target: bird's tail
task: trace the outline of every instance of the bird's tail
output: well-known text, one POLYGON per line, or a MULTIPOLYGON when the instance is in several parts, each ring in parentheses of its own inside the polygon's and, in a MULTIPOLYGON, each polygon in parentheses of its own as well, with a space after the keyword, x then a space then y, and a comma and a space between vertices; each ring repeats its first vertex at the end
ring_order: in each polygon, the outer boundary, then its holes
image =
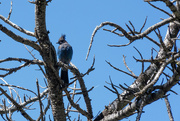
POLYGON ((69 83, 68 74, 68 70, 66 69, 61 69, 61 78, 64 82, 65 85, 68 85, 69 83))

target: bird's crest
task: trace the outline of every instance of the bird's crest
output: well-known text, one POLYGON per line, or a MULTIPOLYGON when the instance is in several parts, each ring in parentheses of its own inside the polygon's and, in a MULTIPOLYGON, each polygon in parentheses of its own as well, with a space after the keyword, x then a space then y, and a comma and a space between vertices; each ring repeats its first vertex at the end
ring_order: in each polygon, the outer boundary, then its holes
POLYGON ((57 43, 57 44, 61 44, 67 41, 64 40, 66 39, 66 35, 64 33, 59 39, 57 43))
POLYGON ((65 40, 66 39, 66 35, 64 34, 63 33, 59 40, 65 40))

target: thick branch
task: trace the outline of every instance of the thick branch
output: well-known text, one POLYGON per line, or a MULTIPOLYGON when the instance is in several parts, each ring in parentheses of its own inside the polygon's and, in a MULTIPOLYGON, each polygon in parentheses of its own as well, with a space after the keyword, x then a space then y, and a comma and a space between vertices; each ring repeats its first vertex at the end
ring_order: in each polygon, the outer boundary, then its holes
POLYGON ((176 59, 180 57, 180 53, 177 53, 176 55, 170 58, 165 62, 163 63, 158 71, 155 76, 153 80, 148 84, 139 92, 138 92, 134 95, 140 95, 144 93, 145 93, 146 90, 154 85, 158 80, 160 76, 163 72, 163 71, 168 64, 171 63, 176 59))
POLYGON ((78 79, 83 95, 86 105, 87 111, 89 114, 91 119, 93 116, 91 103, 91 99, 89 97, 88 92, 85 85, 84 80, 82 77, 84 75, 81 75, 81 74, 77 68, 76 66, 71 63, 72 66, 69 66, 61 62, 58 62, 58 65, 61 67, 62 66, 68 69, 70 69, 71 72, 75 75, 76 75, 77 80, 78 79))
MULTIPOLYGON (((155 92, 147 96, 147 97, 144 102, 145 102, 143 106, 143 107, 156 101, 157 100, 162 98, 166 92, 168 92, 172 87, 178 83, 180 77, 180 73, 176 72, 175 73, 167 82, 167 83, 164 84, 163 83, 162 88, 155 92)), ((98 120, 94 120, 97 121, 117 121, 129 116, 133 115, 136 110, 142 102, 143 100, 141 99, 139 100, 134 102, 130 104, 122 110, 114 112, 113 114, 108 115, 102 118, 104 119, 100 120, 100 119, 98 120)), ((180 69, 179 70, 180 72, 180 69)))
POLYGON ((0 15, 0 19, 2 20, 14 28, 18 30, 19 30, 19 31, 31 36, 35 37, 34 33, 26 30, 12 22, 4 17, 5 16, 0 15))
POLYGON ((80 108, 79 104, 74 103, 70 96, 69 92, 66 90, 64 90, 69 101, 71 105, 79 111, 79 113, 80 113, 85 116, 89 119, 93 118, 90 116, 92 115, 88 113, 84 110, 80 108))
POLYGON ((82 77, 81 79, 81 75, 76 67, 74 66, 76 68, 76 72, 77 78, 79 81, 80 86, 83 93, 83 95, 86 105, 87 111, 90 115, 90 120, 93 116, 93 115, 91 103, 91 99, 89 97, 88 92, 86 88, 85 83, 83 79, 82 77))
POLYGON ((6 28, 7 27, 2 26, 2 24, 0 24, 0 30, 7 35, 16 41, 29 46, 40 52, 41 52, 41 49, 39 45, 35 42, 25 38, 21 38, 23 37, 17 35, 11 31, 6 28))

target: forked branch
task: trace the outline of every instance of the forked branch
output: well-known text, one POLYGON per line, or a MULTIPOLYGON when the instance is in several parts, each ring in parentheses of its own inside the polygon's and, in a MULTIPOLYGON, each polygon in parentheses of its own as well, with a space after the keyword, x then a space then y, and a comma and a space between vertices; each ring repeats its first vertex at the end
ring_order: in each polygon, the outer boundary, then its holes
POLYGON ((133 34, 128 32, 120 26, 114 23, 110 22, 104 22, 100 24, 100 25, 95 28, 92 34, 90 43, 87 54, 86 59, 86 61, 88 57, 92 46, 93 40, 94 42, 94 37, 98 30, 103 27, 107 25, 114 27, 121 32, 122 32, 123 36, 125 36, 129 41, 129 43, 122 45, 110 45, 108 46, 118 47, 127 46, 131 44, 133 42, 138 39, 140 39, 147 36, 150 33, 156 29, 175 20, 175 18, 171 18, 173 17, 165 19, 158 23, 154 25, 153 25, 147 29, 143 32, 136 35, 133 35, 133 36, 129 34, 133 34))

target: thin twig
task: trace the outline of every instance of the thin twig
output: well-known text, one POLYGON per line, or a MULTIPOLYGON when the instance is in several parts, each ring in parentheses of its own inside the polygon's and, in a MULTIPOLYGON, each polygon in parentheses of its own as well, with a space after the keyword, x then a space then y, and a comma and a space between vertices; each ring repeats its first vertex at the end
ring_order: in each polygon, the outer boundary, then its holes
MULTIPOLYGON (((28 46, 24 45, 27 50, 34 59, 37 60, 35 57, 27 47, 28 46)), ((47 78, 46 74, 40 65, 39 63, 38 66, 45 77, 47 78)), ((44 65, 45 65, 45 64, 44 63, 44 65)))
POLYGON ((31 60, 23 58, 16 58, 8 57, 8 58, 1 60, 0 59, 0 63, 8 61, 14 61, 23 62, 21 61, 27 62, 31 64, 35 64, 44 65, 44 62, 40 60, 34 59, 35 60, 31 60))
POLYGON ((6 91, 4 91, 0 86, 0 91, 14 104, 16 106, 17 110, 21 112, 22 116, 24 116, 27 120, 34 121, 22 108, 19 104, 6 93, 6 91))
POLYGON ((43 112, 42 105, 43 105, 41 101, 40 94, 39 86, 38 79, 36 79, 37 90, 38 94, 38 98, 39 102, 40 110, 41 121, 44 121, 43 116, 43 112))
MULTIPOLYGON (((114 87, 119 88, 120 90, 124 90, 123 89, 116 85, 114 85, 114 87)), ((112 84, 106 81, 105 82, 110 85, 112 84)))
MULTIPOLYGON (((80 91, 82 92, 78 92, 74 93, 74 94, 75 95, 81 95, 85 92, 80 91)), ((94 88, 94 86, 89 89, 86 91, 88 92, 92 91, 94 88)), ((70 95, 74 95, 73 94, 73 93, 69 93, 70 95)), ((66 96, 66 94, 62 95, 65 96, 66 96)), ((69 88, 69 87, 68 86, 68 88, 69 88)))
POLYGON ((170 121, 174 121, 174 119, 172 113, 170 104, 167 96, 166 95, 164 99, 166 104, 168 114, 170 121))
POLYGON ((2 100, 4 105, 4 109, 6 113, 5 112, 6 118, 8 121, 12 121, 12 120, 8 118, 10 117, 8 117, 6 109, 7 109, 6 103, 5 99, 3 100, 2 100))
POLYGON ((126 56, 123 55, 123 61, 125 66, 128 70, 133 76, 137 77, 134 73, 127 65, 126 60, 125 61, 126 56))
POLYGON ((124 83, 128 88, 124 87, 123 85, 119 84, 120 87, 125 90, 133 93, 135 92, 135 90, 129 86, 128 86, 124 83))
POLYGON ((113 66, 110 62, 106 61, 110 66, 114 68, 114 69, 124 73, 136 79, 137 79, 137 76, 135 76, 131 74, 120 69, 113 66))
POLYGON ((143 112, 143 108, 145 103, 145 99, 147 96, 146 95, 142 97, 141 100, 142 100, 140 106, 138 110, 138 114, 136 118, 136 121, 140 121, 141 116, 143 112))
MULTIPOLYGON (((75 91, 77 82, 76 80, 74 83, 74 88, 72 93, 72 97, 71 98, 73 102, 75 96, 76 90, 75 91)), ((67 112, 65 113, 69 113, 69 109, 70 110, 72 106, 70 104, 68 108, 67 107, 67 112)))
MULTIPOLYGON (((37 94, 31 90, 27 89, 26 88, 14 85, 6 84, 0 84, 0 86, 2 86, 13 87, 17 88, 31 92, 37 96, 37 94)), ((1 77, 0 79, 2 79, 1 77)))
MULTIPOLYGON (((50 107, 50 103, 51 105, 50 100, 48 96, 48 103, 45 109, 44 110, 43 114, 44 116, 50 107)), ((38 119, 35 121, 40 121, 41 117, 41 114, 38 119)))
POLYGON ((0 70, 7 71, 7 73, 3 74, 0 75, 0 77, 4 77, 8 75, 12 74, 12 73, 17 71, 24 67, 25 67, 29 65, 29 62, 27 62, 18 67, 12 68, 0 68, 0 70))
POLYGON ((127 35, 127 38, 131 38, 131 37, 123 28, 116 24, 109 22, 105 22, 101 23, 98 27, 97 25, 96 27, 92 34, 90 43, 89 47, 86 58, 87 61, 87 59, 89 55, 89 54, 93 41, 95 35, 99 29, 106 25, 109 25, 114 27, 121 31, 126 37, 127 35))
MULTIPOLYGON (((133 46, 135 49, 139 54, 141 58, 142 61, 143 57, 139 50, 134 46, 133 46)), ((142 62, 142 66, 141 73, 145 72, 144 71, 144 62, 142 62)))
POLYGON ((135 36, 134 31, 126 24, 125 24, 130 31, 133 36, 135 36))
POLYGON ((12 0, 11 2, 11 6, 9 14, 7 19, 9 20, 12 12, 12 0))
MULTIPOLYGON (((94 55, 92 64, 90 68, 83 74, 81 74, 81 77, 84 77, 86 75, 90 75, 88 74, 96 68, 94 68, 95 60, 95 55, 94 55)), ((71 79, 77 78, 75 77, 77 76, 70 78, 71 79)), ((75 81, 75 80, 74 79, 74 81, 75 81)))
POLYGON ((161 11, 171 17, 173 17, 171 14, 160 8, 154 5, 149 2, 148 3, 148 4, 157 9, 161 11))
POLYGON ((104 87, 113 93, 116 94, 116 92, 108 87, 104 85, 104 87))
POLYGON ((143 24, 143 25, 140 30, 139 33, 141 33, 146 24, 147 20, 147 15, 146 18, 143 24))
POLYGON ((119 93, 116 88, 115 88, 110 76, 109 77, 111 84, 111 86, 115 91, 118 99, 120 102, 119 98, 120 100, 119 93))
POLYGON ((161 44, 160 48, 161 47, 163 47, 164 51, 167 52, 168 52, 168 51, 162 39, 162 37, 159 29, 156 30, 158 30, 158 34, 154 29, 154 31, 158 37, 161 44))
POLYGON ((146 36, 144 37, 148 39, 159 47, 160 47, 160 44, 156 41, 148 36, 146 36))
POLYGON ((135 32, 135 28, 131 21, 129 21, 129 22, 133 29, 133 32, 135 32))

